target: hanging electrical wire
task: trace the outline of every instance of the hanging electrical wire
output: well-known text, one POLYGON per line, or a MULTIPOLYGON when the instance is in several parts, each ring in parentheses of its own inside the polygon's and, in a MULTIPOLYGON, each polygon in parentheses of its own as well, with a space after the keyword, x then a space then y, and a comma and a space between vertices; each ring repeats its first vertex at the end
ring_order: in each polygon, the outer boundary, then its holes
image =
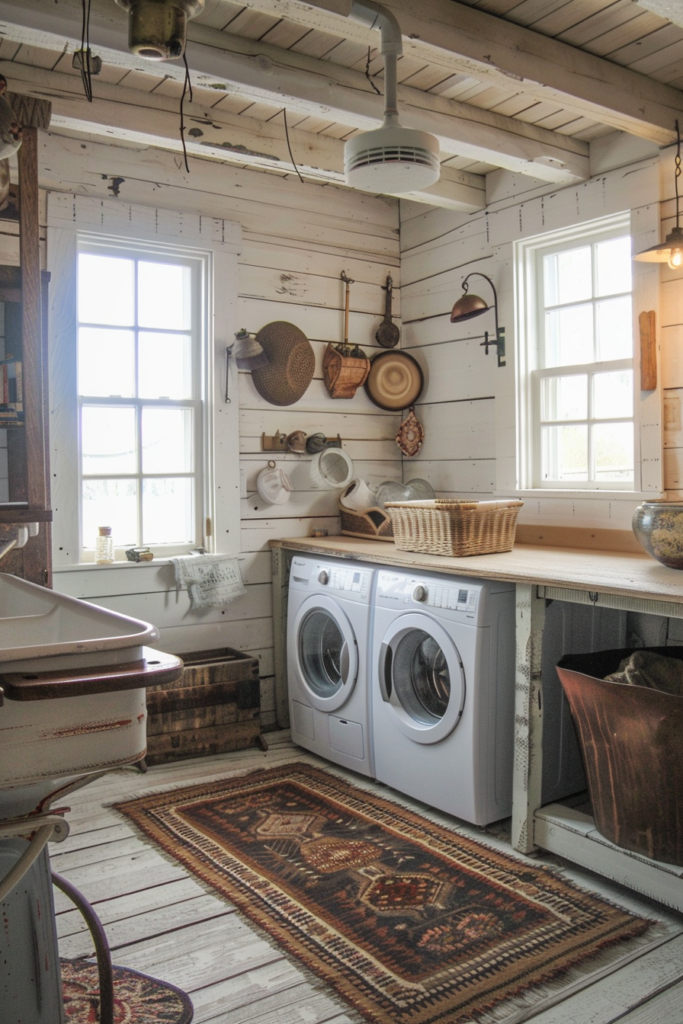
POLYGON ((365 71, 365 76, 374 90, 377 95, 380 95, 380 91, 371 77, 369 72, 371 60, 371 56, 372 48, 369 46, 368 48, 365 71))
POLYGON ((91 0, 82 0, 82 24, 80 58, 79 66, 85 95, 88 102, 93 102, 91 71, 91 57, 89 33, 91 0))
POLYGON ((679 178, 681 175, 681 137, 678 118, 675 122, 675 127, 677 138, 677 149, 675 159, 675 178, 676 224, 679 225, 680 208, 679 185, 679 178))
POLYGON ((189 68, 186 53, 183 53, 183 58, 185 69, 185 75, 180 102, 180 137, 182 145, 185 168, 188 174, 190 173, 184 133, 185 133, 184 112, 184 106, 185 98, 189 93, 189 101, 193 102, 193 94, 189 68))
POLYGON ((294 159, 289 137, 286 108, 282 108, 287 145, 291 161, 301 183, 305 182, 294 159))

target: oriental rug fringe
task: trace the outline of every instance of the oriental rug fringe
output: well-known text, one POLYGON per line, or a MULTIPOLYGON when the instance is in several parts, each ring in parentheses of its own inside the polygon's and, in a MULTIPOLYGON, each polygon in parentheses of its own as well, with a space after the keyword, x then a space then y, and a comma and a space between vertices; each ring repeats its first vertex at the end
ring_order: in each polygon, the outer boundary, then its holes
POLYGON ((642 934, 652 923, 620 909, 544 869, 499 852, 310 765, 297 763, 116 804, 149 838, 257 924, 372 1024, 466 1024, 506 1000, 555 978, 607 946, 642 934))

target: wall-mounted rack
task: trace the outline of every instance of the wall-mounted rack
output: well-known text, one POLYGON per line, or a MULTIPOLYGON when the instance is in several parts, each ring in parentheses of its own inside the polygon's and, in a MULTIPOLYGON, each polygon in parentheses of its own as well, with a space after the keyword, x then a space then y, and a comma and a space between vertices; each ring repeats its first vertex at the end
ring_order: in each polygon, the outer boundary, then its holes
POLYGON ((342 440, 340 435, 330 438, 321 433, 312 434, 308 436, 302 431, 293 431, 286 435, 278 431, 273 435, 268 435, 263 431, 261 441, 262 451, 271 452, 288 452, 300 454, 316 454, 327 448, 342 448, 342 440), (302 438, 306 438, 305 447, 302 447, 302 438))

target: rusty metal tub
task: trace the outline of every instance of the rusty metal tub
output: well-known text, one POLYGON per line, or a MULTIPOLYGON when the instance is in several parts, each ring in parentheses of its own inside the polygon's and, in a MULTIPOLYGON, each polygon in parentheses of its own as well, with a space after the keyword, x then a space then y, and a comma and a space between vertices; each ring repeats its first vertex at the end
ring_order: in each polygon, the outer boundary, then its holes
MULTIPOLYGON (((557 669, 579 738, 596 826, 601 834, 616 845, 661 861, 683 866, 683 698, 647 688, 605 681, 604 677, 618 669, 620 662, 636 649, 630 648, 562 657, 557 669)), ((647 649, 683 661, 683 648, 664 647, 647 649)))

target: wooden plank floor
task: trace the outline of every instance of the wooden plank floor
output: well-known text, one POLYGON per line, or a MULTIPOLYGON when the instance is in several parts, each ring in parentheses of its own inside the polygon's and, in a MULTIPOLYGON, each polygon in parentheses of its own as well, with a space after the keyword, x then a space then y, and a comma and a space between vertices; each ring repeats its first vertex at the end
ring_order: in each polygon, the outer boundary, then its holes
MULTIPOLYGON (((256 749, 153 768, 143 776, 135 768, 109 774, 69 797, 71 834, 64 843, 51 846, 52 867, 72 882, 92 902, 106 929, 115 962, 169 981, 190 993, 195 1006, 195 1024, 358 1024, 358 1018, 327 988, 285 957, 275 944, 243 920, 231 905, 209 893, 180 867, 141 840, 130 823, 107 805, 152 791, 174 788, 299 759, 326 767, 362 787, 392 798, 425 814, 426 808, 374 783, 321 761, 292 744, 286 732, 268 734, 269 751, 256 749)), ((683 916, 548 855, 543 860, 561 868, 565 876, 658 923, 646 936, 600 955, 588 969, 589 977, 570 977, 543 990, 543 1001, 530 1007, 522 1002, 499 1007, 483 1024, 518 1024, 529 1019, 534 1024, 652 1024, 683 1021, 683 916)), ((61 956, 72 957, 93 954, 92 944, 82 919, 60 892, 55 894, 61 956)), ((509 852, 503 830, 497 827, 486 833, 434 812, 426 812, 434 819, 509 852)))

